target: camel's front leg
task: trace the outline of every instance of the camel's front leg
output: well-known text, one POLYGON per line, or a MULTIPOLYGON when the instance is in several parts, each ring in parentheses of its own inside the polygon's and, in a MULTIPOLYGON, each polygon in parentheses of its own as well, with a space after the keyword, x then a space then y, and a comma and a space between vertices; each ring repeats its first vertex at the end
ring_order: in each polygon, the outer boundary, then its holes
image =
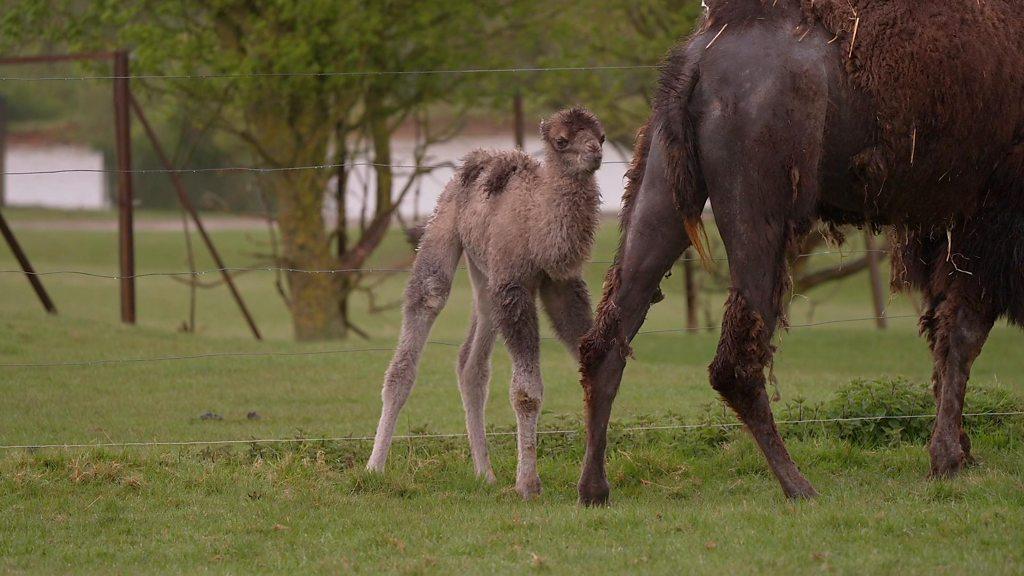
POLYGON ((587 434, 587 449, 578 488, 581 504, 590 505, 606 503, 610 491, 605 472, 605 455, 608 424, 612 405, 620 384, 630 341, 641 326, 662 278, 689 243, 684 232, 681 215, 675 206, 673 196, 666 179, 661 143, 656 141, 651 147, 642 186, 635 197, 632 215, 624 233, 626 237, 615 266, 609 271, 594 327, 581 342, 581 372, 584 391, 587 434))
POLYGON ((540 371, 538 322, 533 292, 519 283, 505 283, 497 286, 492 298, 496 321, 512 359, 513 369, 510 396, 517 420, 518 457, 516 489, 525 500, 541 493, 541 484, 537 469, 537 424, 543 396, 543 385, 540 371))

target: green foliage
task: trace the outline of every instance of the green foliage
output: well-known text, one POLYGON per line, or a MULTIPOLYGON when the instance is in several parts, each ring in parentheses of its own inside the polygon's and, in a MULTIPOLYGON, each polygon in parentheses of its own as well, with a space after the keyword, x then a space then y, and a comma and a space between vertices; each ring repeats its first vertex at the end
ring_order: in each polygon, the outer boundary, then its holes
MULTIPOLYGON (((783 427, 787 436, 801 438, 819 435, 832 436, 858 445, 872 447, 895 445, 905 443, 923 445, 929 443, 934 417, 917 417, 935 413, 935 403, 930 386, 901 378, 887 378, 870 380, 855 380, 837 390, 834 398, 819 403, 810 403, 800 400, 791 401, 777 411, 777 420, 819 420, 853 419, 849 421, 794 424, 783 427)), ((1003 389, 973 385, 968 388, 965 413, 998 413, 1024 411, 1024 401, 1003 389)), ((964 421, 965 428, 969 434, 991 434, 1020 424, 1019 419, 1011 416, 968 417, 964 421)))
MULTIPOLYGON (((650 2, 636 2, 628 0, 615 0, 608 2, 561 2, 551 19, 558 27, 550 46, 535 60, 538 66, 574 65, 585 66, 656 65, 672 47, 691 32, 701 13, 701 0, 658 0, 650 2)), ((644 69, 595 71, 571 74, 543 74, 532 78, 524 92, 537 108, 544 110, 572 104, 585 104, 601 118, 611 141, 630 150, 636 130, 647 119, 658 76, 657 69, 644 69)))

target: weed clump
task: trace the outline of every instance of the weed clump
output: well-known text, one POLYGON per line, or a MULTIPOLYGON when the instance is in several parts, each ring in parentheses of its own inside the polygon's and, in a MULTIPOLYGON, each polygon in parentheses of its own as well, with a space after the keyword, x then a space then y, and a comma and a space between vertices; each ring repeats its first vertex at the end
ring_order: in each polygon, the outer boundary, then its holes
MULTIPOLYGON (((786 436, 794 438, 821 437, 837 438, 863 447, 878 447, 902 444, 927 444, 930 438, 935 415, 935 402, 930 385, 901 378, 855 380, 839 389, 833 399, 813 404, 800 399, 792 401, 776 409, 776 417, 786 436)), ((1020 424, 1020 418, 1005 413, 1024 411, 1024 401, 1005 390, 974 386, 968 389, 965 405, 964 427, 970 435, 1000 433, 1020 424)))

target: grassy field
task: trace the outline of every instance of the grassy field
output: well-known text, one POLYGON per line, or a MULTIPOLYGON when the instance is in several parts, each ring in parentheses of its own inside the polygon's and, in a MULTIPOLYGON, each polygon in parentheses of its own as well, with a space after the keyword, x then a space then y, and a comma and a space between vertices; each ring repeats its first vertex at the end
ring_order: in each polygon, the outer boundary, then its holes
MULTIPOLYGON (((514 444, 505 436, 492 441, 498 485, 483 486, 472 477, 464 439, 398 441, 385 477, 363 473, 369 442, 303 442, 274 445, 5 450, 0 456, 0 573, 201 572, 514 573, 524 572, 730 572, 1019 573, 1024 569, 1024 431, 1019 423, 974 439, 980 464, 955 481, 926 481, 927 451, 918 445, 867 447, 825 435, 792 437, 791 451, 823 496, 814 502, 786 503, 750 439, 737 429, 710 443, 703 435, 681 431, 617 435, 609 452, 614 506, 593 511, 575 506, 575 483, 583 448, 577 435, 543 437, 540 470, 546 493, 536 502, 522 503, 510 489, 514 472, 514 444)), ((139 327, 118 325, 117 281, 77 275, 44 276, 61 315, 46 317, 20 274, 0 273, 0 372, 0 445, 356 436, 372 434, 378 413, 380 380, 390 356, 386 351, 339 352, 343 349, 391 347, 401 319, 396 309, 371 315, 361 295, 354 304, 355 318, 373 339, 302 345, 291 342, 288 315, 267 271, 240 275, 239 285, 268 341, 254 342, 223 287, 199 290, 197 334, 177 331, 187 316, 188 290, 164 275, 139 278, 139 327), (283 354, 60 367, 11 367, 20 364, 228 353, 283 354)), ((884 333, 861 321, 795 328, 783 337, 775 370, 784 402, 827 400, 852 379, 903 376, 922 382, 930 373, 929 357, 911 319, 899 319, 884 333)), ((720 411, 705 376, 718 336, 713 332, 640 335, 615 411, 619 423, 694 422, 720 411)), ((463 415, 452 371, 458 343, 467 329, 469 291, 461 274, 425 355, 418 386, 400 422, 400 432, 460 432, 463 415)), ((40 228, 46 212, 5 211, 37 269, 116 274, 116 238, 111 231, 40 228)), ((581 396, 573 363, 559 346, 547 340, 542 351, 546 390, 542 427, 578 429, 581 396)), ((1024 365, 1020 333, 1000 325, 975 367, 972 385, 1024 397, 1024 365)), ((872 316, 864 276, 794 300, 792 322, 798 324, 872 316)), ((148 230, 137 235, 139 273, 187 269, 181 233, 148 230)), ((213 233, 230 266, 249 266, 269 251, 265 230, 224 229, 213 233)), ((669 297, 652 311, 644 330, 680 329, 684 320, 679 273, 663 284, 669 297)), ((497 352, 488 422, 504 431, 515 421, 507 400, 508 358, 497 352)), ((408 247, 394 234, 373 264, 404 267, 410 256, 408 247)), ((376 297, 379 305, 399 298, 405 278, 399 274, 384 281, 376 297)), ((610 223, 601 233, 595 260, 610 259, 616 231, 610 223)), ((894 315, 913 314, 912 304, 897 297, 889 310, 894 315)), ((594 264, 587 274, 595 293, 606 265, 594 264)), ((7 250, 0 250, 0 270, 16 267, 7 250)), ((719 318, 719 295, 707 303, 708 317, 719 318)), ((105 218, 60 214, 60 221, 105 218)))

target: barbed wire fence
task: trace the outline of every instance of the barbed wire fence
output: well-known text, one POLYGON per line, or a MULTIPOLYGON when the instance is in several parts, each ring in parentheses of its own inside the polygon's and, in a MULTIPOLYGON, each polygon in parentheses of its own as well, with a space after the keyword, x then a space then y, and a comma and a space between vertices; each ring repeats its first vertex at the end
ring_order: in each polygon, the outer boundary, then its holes
MULTIPOLYGON (((47 76, 0 76, 0 82, 111 81, 125 83, 130 80, 213 80, 278 77, 340 77, 426 75, 545 73, 560 72, 599 72, 658 69, 658 65, 622 65, 424 70, 296 72, 231 74, 225 73, 178 74, 165 75, 116 73, 109 75, 47 76)), ((429 165, 396 163, 352 162, 286 166, 235 166, 85 169, 81 168, 60 168, 44 170, 0 171, 0 177, 85 173, 124 175, 163 174, 167 175, 251 173, 255 174, 296 171, 386 167, 395 170, 421 170, 425 168, 451 168, 451 161, 429 165)), ((392 352, 393 348, 371 346, 297 351, 241 351, 143 357, 102 358, 47 362, 0 363, 0 369, 40 369, 106 367, 145 363, 240 358, 295 357, 377 352, 392 352)), ((47 270, 1 269, 0 274, 25 274, 31 277, 70 275, 122 281, 153 277, 190 277, 255 272, 344 275, 349 274, 408 273, 411 269, 379 267, 308 269, 280 266, 220 267, 200 270, 110 274, 74 269, 47 270)), ((0 445, 1 450, 25 449, 172 446, 193 446, 372 440, 373 436, 341 436, 316 438, 282 438, 172 441, 0 445)), ((884 415, 826 419, 779 420, 778 424, 795 425, 816 423, 892 419, 934 418, 934 414, 888 416, 884 415)), ((659 430, 693 430, 705 428, 739 428, 742 423, 730 423, 622 427, 618 432, 637 433, 659 430)), ((916 318, 916 315, 886 315, 849 318, 790 324, 788 328, 807 328, 845 323, 916 318)), ((799 259, 828 255, 887 254, 887 250, 825 250, 796 255, 799 259)), ((400 435, 395 438, 409 440, 463 437, 464 433, 400 435)), ((693 332, 694 327, 641 331, 636 336, 693 332)), ((1024 412, 991 412, 964 414, 971 417, 1018 416, 1024 412)), ((460 342, 429 340, 431 346, 458 347, 460 342)), ((576 434, 578 430, 541 430, 539 434, 576 434)), ((589 264, 602 265, 612 264, 607 260, 594 260, 589 264)), ((488 432, 489 436, 510 435, 514 432, 488 432)), ((697 262, 697 258, 683 257, 682 262, 697 262)), ((627 161, 606 161, 605 164, 627 164, 627 161)), ((10 59, 0 59, 0 64, 11 63, 10 59)), ((716 257, 712 261, 726 261, 726 258, 716 257)))
MULTIPOLYGON (((26 450, 61 449, 65 450, 80 449, 115 448, 182 447, 199 447, 241 445, 251 445, 362 442, 374 441, 373 435, 350 436, 271 438, 204 440, 141 441, 77 443, 21 444, 0 445, 0 450, 26 450)), ((610 433, 630 434, 665 431, 690 431, 714 429, 725 430, 741 428, 745 425, 740 422, 704 423, 628 426, 612 428, 610 433)), ((776 420, 776 424, 786 426, 818 424, 864 422, 892 420, 896 421, 934 419, 936 414, 921 414, 903 415, 897 414, 853 417, 776 420)), ((467 433, 458 432, 454 433, 431 433, 395 435, 392 439, 404 441, 450 439, 467 437, 467 433)), ((974 412, 962 414, 964 418, 1024 417, 1024 411, 1000 411, 996 412, 974 412)), ((538 435, 559 435, 570 436, 582 434, 582 429, 544 429, 536 431, 538 435)), ((516 431, 486 431, 485 437, 509 437, 517 435, 516 431)))

